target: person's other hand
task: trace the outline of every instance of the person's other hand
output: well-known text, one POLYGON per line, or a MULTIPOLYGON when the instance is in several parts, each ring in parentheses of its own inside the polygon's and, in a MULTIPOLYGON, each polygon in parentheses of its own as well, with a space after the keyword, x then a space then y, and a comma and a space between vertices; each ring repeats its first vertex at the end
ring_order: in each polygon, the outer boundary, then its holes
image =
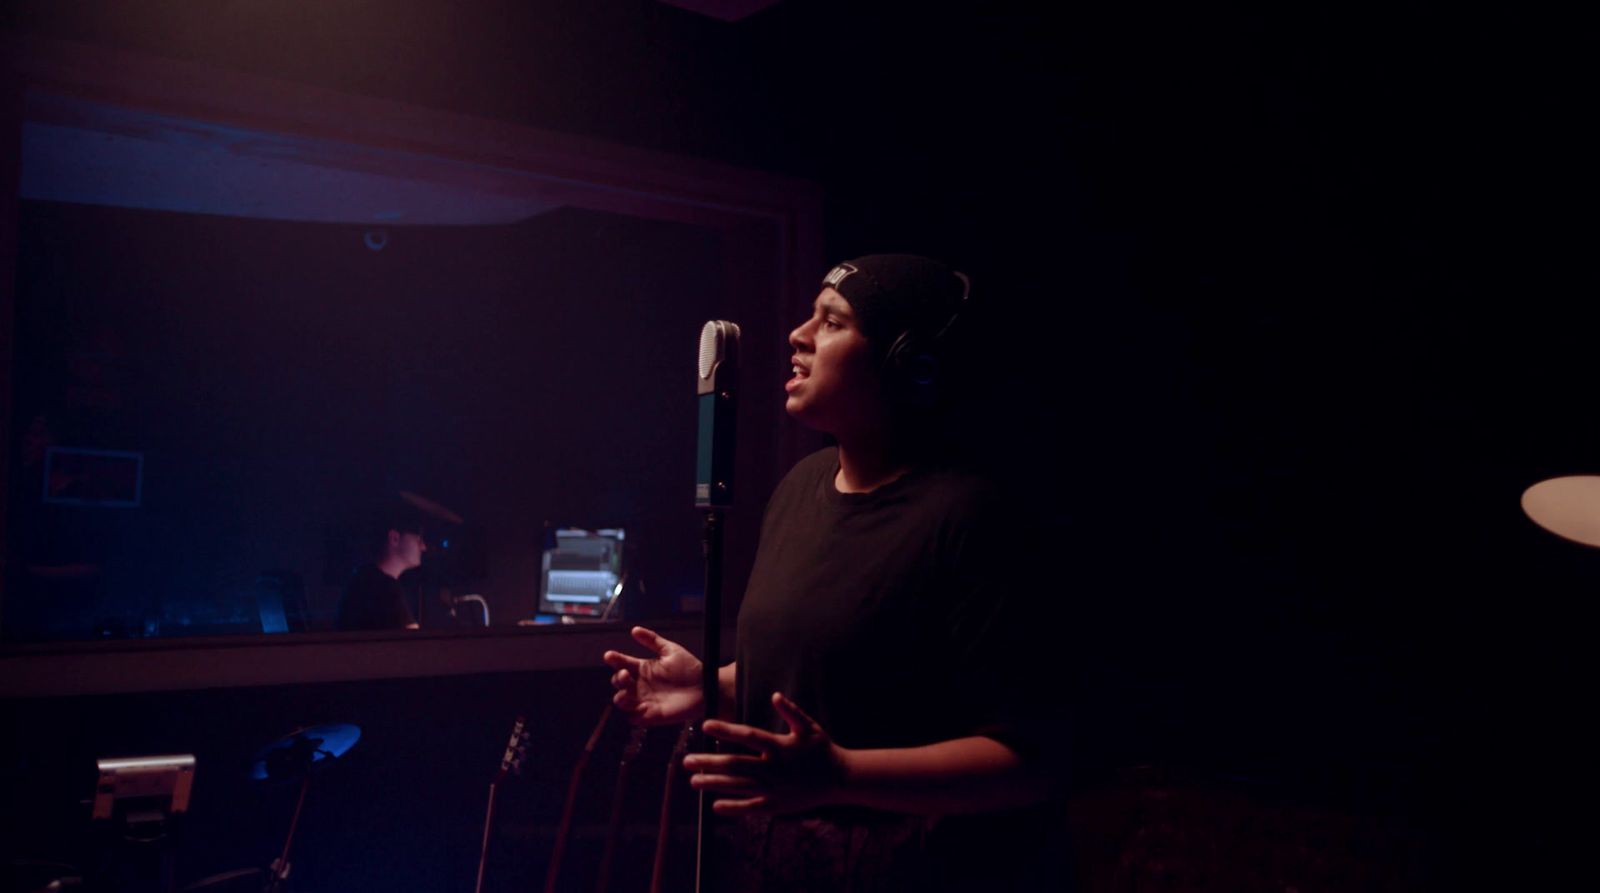
POLYGON ((705 733, 721 741, 737 744, 755 751, 755 755, 719 754, 692 754, 684 759, 684 767, 694 773, 690 784, 697 789, 731 796, 713 801, 713 810, 717 815, 776 814, 795 812, 835 802, 845 782, 845 754, 815 720, 781 693, 773 693, 772 703, 789 728, 789 733, 777 734, 745 725, 708 719, 702 726, 705 733))
POLYGON ((643 627, 634 627, 631 632, 634 639, 653 653, 654 657, 640 658, 614 651, 604 652, 603 661, 615 670, 610 679, 615 691, 613 702, 634 724, 651 726, 691 722, 703 716, 702 662, 683 647, 643 627))

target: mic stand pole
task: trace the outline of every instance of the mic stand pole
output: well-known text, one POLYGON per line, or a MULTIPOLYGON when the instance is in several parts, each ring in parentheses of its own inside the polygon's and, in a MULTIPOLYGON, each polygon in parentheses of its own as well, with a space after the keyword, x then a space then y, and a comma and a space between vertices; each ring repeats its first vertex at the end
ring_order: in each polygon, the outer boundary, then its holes
MULTIPOLYGON (((720 702, 719 678, 721 629, 722 512, 716 508, 706 508, 703 547, 705 562, 705 580, 702 657, 702 683, 705 718, 715 720, 720 702)), ((712 794, 702 790, 699 795, 699 809, 695 890, 704 893, 713 889, 713 872, 709 856, 713 833, 712 794)), ((702 730, 699 750, 710 753, 715 749, 714 743, 702 730)))

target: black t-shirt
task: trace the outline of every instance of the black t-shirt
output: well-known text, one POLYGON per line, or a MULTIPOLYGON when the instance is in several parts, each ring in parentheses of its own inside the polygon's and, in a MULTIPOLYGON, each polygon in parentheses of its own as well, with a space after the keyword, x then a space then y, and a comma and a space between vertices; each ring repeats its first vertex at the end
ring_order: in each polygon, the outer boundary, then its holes
MULTIPOLYGON (((736 694, 740 721, 781 733, 786 727, 769 704, 772 692, 781 691, 816 719, 839 745, 849 748, 913 747, 973 735, 990 735, 1036 764, 1060 759, 1054 706, 1040 701, 1029 625, 1039 625, 1028 569, 1039 564, 1030 540, 1006 514, 996 492, 975 477, 950 469, 919 468, 867 494, 843 494, 834 487, 838 453, 830 447, 801 460, 779 485, 766 509, 758 551, 738 620, 736 694)), ((1064 867, 1047 842, 1060 828, 1059 803, 1012 812, 928 819, 855 809, 832 809, 781 819, 757 836, 764 851, 750 869, 763 880, 736 882, 739 889, 784 889, 835 883, 890 889, 907 877, 921 878, 922 889, 948 889, 982 878, 993 889, 1059 889, 1064 867), (829 840, 855 841, 840 853, 880 852, 874 859, 817 857, 829 840)))
POLYGON ((919 469, 869 493, 845 494, 835 489, 836 451, 829 447, 802 460, 777 487, 764 518, 760 544, 738 620, 737 695, 741 721, 781 733, 785 727, 770 705, 771 692, 782 691, 818 721, 842 747, 858 748, 913 746, 976 734, 988 734, 1021 751, 1030 750, 1027 706, 1013 697, 1018 627, 1026 623, 1030 591, 1020 570, 1031 562, 1021 539, 1012 542, 996 494, 978 479, 953 470, 919 469))
POLYGON ((346 586, 338 608, 337 630, 375 630, 404 628, 416 622, 399 581, 387 575, 374 564, 367 564, 357 569, 346 586))

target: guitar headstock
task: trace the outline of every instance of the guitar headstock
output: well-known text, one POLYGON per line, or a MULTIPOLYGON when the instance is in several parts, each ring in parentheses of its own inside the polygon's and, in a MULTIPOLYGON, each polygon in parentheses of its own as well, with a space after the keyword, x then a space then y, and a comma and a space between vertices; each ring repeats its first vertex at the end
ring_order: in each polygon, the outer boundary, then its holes
POLYGON ((509 774, 520 774, 523 760, 526 754, 530 735, 526 728, 526 718, 519 714, 515 720, 495 779, 496 783, 502 780, 509 774))

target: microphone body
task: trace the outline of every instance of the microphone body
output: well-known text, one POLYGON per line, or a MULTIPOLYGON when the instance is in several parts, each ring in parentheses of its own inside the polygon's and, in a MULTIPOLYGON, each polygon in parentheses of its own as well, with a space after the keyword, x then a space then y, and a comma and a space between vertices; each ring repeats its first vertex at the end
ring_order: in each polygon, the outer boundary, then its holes
POLYGON ((701 331, 697 383, 698 418, 695 504, 696 508, 725 508, 731 505, 733 494, 734 449, 736 426, 739 326, 729 321, 714 320, 706 323, 701 331))

